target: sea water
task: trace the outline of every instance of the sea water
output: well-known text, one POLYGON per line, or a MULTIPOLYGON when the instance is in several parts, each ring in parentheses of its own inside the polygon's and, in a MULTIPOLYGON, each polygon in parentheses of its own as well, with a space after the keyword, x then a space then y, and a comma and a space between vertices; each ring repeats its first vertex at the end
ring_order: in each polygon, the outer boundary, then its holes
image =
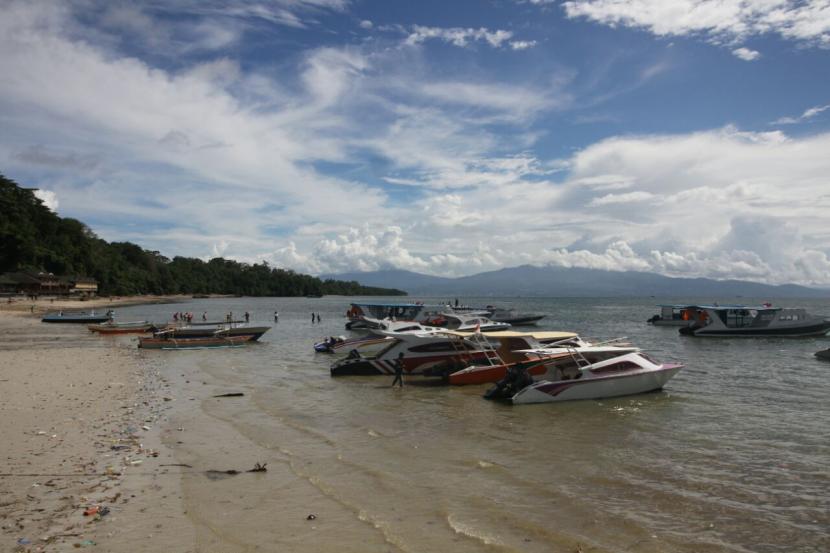
MULTIPOLYGON (((691 300, 687 298, 636 299, 568 298, 463 298, 463 304, 494 304, 547 315, 532 329, 572 331, 596 339, 623 337, 661 361, 683 363, 686 367, 659 392, 606 400, 518 406, 489 402, 481 397, 487 386, 440 387, 411 376, 402 390, 390 388, 392 376, 330 378, 331 355, 313 353, 312 344, 325 336, 342 335, 350 297, 318 298, 230 298, 118 309, 118 319, 168 321, 177 310, 217 320, 232 311, 237 320, 249 311, 252 324, 273 326, 260 342, 236 349, 177 352, 148 351, 141 354, 172 381, 180 377, 179 420, 194 420, 196 408, 216 424, 175 442, 182 457, 193 463, 269 462, 269 477, 216 483, 197 475, 184 481, 192 520, 205 528, 202 550, 268 550, 278 544, 291 551, 651 551, 830 552, 830 363, 815 359, 814 352, 830 347, 829 338, 697 338, 680 336, 676 327, 653 327, 644 321, 659 311, 655 304, 691 300), (243 391, 247 396, 233 401, 212 399, 199 385, 212 392, 243 391), (311 323, 311 312, 320 314, 321 323, 311 323)), ((785 300, 775 304, 806 307, 810 313, 830 316, 830 300, 785 300)), ((706 298, 700 302, 761 303, 764 299, 706 298)), ((414 298, 436 304, 437 298, 414 298)))

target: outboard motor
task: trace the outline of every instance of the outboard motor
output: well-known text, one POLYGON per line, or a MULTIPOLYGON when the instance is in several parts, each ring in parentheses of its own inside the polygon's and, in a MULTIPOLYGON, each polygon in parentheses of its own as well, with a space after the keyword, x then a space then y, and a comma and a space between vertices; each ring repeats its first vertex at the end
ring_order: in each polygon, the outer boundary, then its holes
POLYGON ((525 368, 509 367, 507 374, 504 378, 500 380, 482 396, 486 399, 506 401, 513 397, 517 393, 529 385, 533 384, 533 379, 527 372, 525 368))

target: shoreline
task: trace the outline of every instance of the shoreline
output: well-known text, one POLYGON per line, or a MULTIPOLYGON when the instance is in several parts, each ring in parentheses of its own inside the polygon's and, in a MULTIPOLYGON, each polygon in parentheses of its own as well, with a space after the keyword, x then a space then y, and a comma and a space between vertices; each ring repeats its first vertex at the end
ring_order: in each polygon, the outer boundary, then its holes
POLYGON ((142 295, 138 296, 98 297, 89 299, 60 298, 41 298, 34 300, 22 297, 7 298, 0 301, 0 313, 7 314, 41 315, 56 310, 75 310, 79 311, 95 309, 107 309, 119 307, 127 307, 139 305, 145 305, 175 303, 193 299, 191 295, 142 295))
POLYGON ((183 539, 191 525, 184 514, 179 470, 160 466, 178 463, 170 450, 162 444, 162 433, 171 400, 169 384, 156 363, 143 359, 130 340, 110 340, 71 328, 47 327, 25 310, 0 310, 0 386, 5 400, 0 404, 0 441, 4 443, 0 486, 0 549, 11 551, 66 551, 95 546, 100 550, 150 551, 160 543, 147 537, 173 525, 177 531, 164 532, 167 543, 175 551, 187 551, 192 540, 183 539), (84 511, 98 507, 98 513, 84 515, 84 511))

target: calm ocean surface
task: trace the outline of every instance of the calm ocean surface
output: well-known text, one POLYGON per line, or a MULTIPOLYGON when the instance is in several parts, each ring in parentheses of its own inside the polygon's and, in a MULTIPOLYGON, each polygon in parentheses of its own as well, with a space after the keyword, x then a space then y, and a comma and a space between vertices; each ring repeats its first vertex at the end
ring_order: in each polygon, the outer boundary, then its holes
MULTIPOLYGON (((464 298, 469 305, 495 304, 548 314, 536 328, 575 331, 588 338, 625 337, 660 360, 682 362, 687 366, 660 392, 616 399, 513 407, 481 400, 485 386, 456 388, 419 385, 414 377, 403 390, 390 389, 391 377, 347 377, 331 380, 328 370, 333 356, 313 353, 313 341, 327 335, 348 335, 343 326, 349 298, 328 297, 319 299, 253 298, 194 300, 188 303, 120 308, 118 320, 169 320, 174 311, 206 312, 213 321, 228 312, 253 314, 250 322, 274 325, 259 344, 229 350, 141 353, 165 375, 197 369, 229 387, 247 392, 249 401, 202 407, 284 463, 352 515, 341 522, 343 540, 365 540, 365 551, 577 551, 657 551, 830 552, 830 363, 817 360, 812 354, 830 346, 830 339, 710 339, 680 337, 676 328, 646 325, 658 302, 672 303, 690 298, 632 299, 518 299, 464 298), (322 323, 311 324, 311 312, 321 313, 322 323), (279 324, 272 324, 274 310, 280 310, 279 324)), ((810 313, 830 316, 830 300, 782 300, 775 305, 806 307, 810 313)), ((699 301, 735 302, 735 298, 708 298, 699 301)), ((256 491, 279 495, 279 489, 256 491)), ((240 497, 237 507, 248 508, 240 497)))

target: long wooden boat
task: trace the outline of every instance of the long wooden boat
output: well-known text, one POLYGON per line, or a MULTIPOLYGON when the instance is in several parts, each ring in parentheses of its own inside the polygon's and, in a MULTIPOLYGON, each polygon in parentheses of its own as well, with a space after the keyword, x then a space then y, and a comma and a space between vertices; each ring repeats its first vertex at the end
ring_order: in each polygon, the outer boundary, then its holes
POLYGON ((257 326, 217 324, 212 326, 209 324, 194 324, 183 326, 170 325, 165 328, 159 330, 158 334, 176 338, 190 338, 213 337, 220 336, 224 337, 249 336, 251 340, 257 340, 271 328, 270 326, 257 326))
POLYGON ((140 333, 145 333, 153 331, 156 327, 151 323, 146 321, 130 322, 124 322, 118 323, 110 321, 106 323, 88 325, 87 327, 90 331, 97 332, 101 334, 117 334, 140 333))
POLYGON ((97 314, 93 311, 89 313, 83 312, 71 312, 65 313, 62 311, 55 313, 49 313, 42 318, 42 322, 47 323, 72 323, 76 324, 91 323, 101 323, 110 320, 113 316, 113 312, 109 311, 105 314, 97 314))
POLYGON ((253 335, 241 335, 243 336, 186 338, 162 337, 140 337, 138 347, 146 349, 179 350, 186 349, 220 348, 239 347, 252 340, 253 335))

